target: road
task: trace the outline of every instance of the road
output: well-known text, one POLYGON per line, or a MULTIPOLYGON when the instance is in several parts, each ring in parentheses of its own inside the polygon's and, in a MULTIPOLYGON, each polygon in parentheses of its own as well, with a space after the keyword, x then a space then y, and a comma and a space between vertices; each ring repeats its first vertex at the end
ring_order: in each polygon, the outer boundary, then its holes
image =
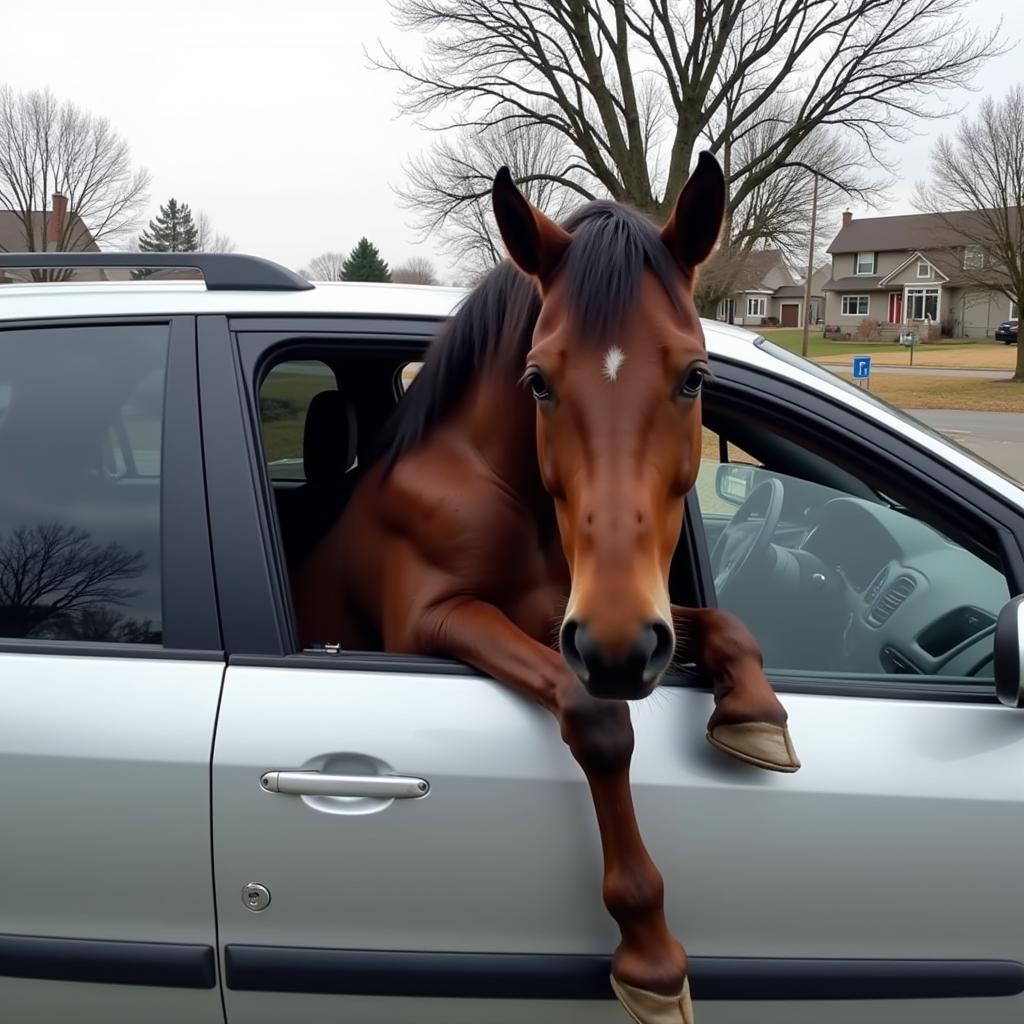
POLYGON ((923 410, 907 409, 908 413, 935 429, 945 433, 964 446, 972 450, 1016 479, 1024 482, 1024 413, 940 410, 928 409, 923 410))

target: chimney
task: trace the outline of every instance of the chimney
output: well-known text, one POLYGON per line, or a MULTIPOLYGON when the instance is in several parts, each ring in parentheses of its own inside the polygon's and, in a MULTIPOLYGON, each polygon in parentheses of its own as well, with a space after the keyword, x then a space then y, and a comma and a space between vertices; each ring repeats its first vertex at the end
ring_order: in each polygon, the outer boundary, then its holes
POLYGON ((64 229, 68 203, 67 197, 59 193, 53 193, 52 198, 52 209, 49 220, 47 238, 49 242, 57 243, 61 241, 64 229))
POLYGON ((847 210, 842 213, 842 226, 844 227, 849 226, 853 219, 853 215, 851 211, 847 210))

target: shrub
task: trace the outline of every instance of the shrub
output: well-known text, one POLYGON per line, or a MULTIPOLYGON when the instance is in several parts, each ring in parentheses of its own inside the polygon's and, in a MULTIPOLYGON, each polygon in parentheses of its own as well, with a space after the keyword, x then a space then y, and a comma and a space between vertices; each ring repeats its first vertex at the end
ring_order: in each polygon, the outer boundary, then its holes
POLYGON ((856 336, 859 341, 867 341, 879 337, 879 324, 878 320, 872 317, 865 317, 860 322, 856 331, 856 336))

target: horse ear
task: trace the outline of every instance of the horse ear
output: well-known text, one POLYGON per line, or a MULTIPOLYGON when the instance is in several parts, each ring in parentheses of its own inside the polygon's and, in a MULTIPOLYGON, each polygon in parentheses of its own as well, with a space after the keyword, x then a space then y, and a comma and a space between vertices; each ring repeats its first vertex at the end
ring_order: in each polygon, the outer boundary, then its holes
POLYGON ((683 271, 689 274, 711 254, 719 235, 725 213, 725 180, 719 164, 709 152, 705 151, 700 154, 697 167, 688 179, 680 193, 671 216, 661 232, 662 239, 683 271))
POLYGON ((516 187, 507 167, 502 167, 496 174, 492 187, 492 205, 501 237, 512 260, 523 272, 538 278, 543 285, 550 280, 571 240, 571 235, 551 220, 529 202, 516 187))

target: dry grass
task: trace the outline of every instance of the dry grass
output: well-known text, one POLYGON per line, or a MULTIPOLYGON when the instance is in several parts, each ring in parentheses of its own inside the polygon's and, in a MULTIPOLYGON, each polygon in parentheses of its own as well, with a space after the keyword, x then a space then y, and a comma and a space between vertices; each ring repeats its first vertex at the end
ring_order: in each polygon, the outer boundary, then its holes
MULTIPOLYGON (((915 349, 913 367, 918 368, 971 368, 1012 371, 1016 365, 1017 351, 1015 346, 999 344, 980 344, 951 347, 921 346, 915 349)), ((900 348, 892 351, 871 352, 873 366, 909 366, 908 349, 900 348)), ((816 361, 825 365, 850 365, 851 357, 819 357, 816 361)))
POLYGON ((1024 382, 1001 379, 989 380, 920 374, 910 375, 880 374, 871 378, 871 392, 895 405, 905 408, 968 410, 1024 413, 1024 382))

